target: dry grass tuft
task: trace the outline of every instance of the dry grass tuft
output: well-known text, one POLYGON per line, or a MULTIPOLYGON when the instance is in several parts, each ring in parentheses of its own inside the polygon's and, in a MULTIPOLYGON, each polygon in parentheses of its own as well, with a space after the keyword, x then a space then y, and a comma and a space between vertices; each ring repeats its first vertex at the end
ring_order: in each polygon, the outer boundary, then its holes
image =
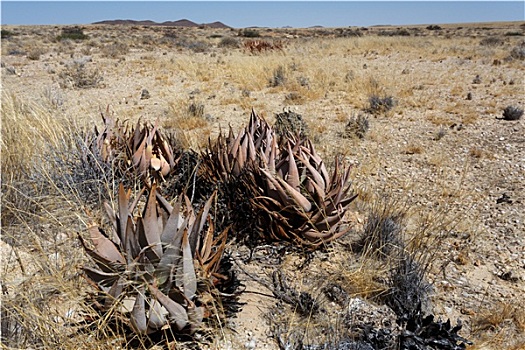
POLYGON ((169 104, 166 114, 166 118, 163 123, 165 129, 178 132, 177 138, 181 141, 181 148, 198 150, 203 148, 206 144, 211 133, 211 129, 205 113, 205 104, 196 101, 179 99, 169 104))

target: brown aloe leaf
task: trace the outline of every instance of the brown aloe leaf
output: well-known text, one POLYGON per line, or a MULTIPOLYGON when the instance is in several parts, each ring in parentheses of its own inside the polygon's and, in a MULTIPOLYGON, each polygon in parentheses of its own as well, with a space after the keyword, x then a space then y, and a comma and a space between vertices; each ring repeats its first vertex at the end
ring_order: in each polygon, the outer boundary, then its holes
POLYGON ((145 190, 145 187, 143 187, 138 194, 135 199, 129 207, 129 211, 130 213, 134 211, 137 205, 145 190))
POLYGON ((288 173, 286 179, 287 184, 289 185, 296 190, 299 190, 300 182, 298 168, 291 150, 290 144, 289 143, 287 144, 288 150, 288 173))
POLYGON ((227 153, 234 155, 234 156, 237 155, 242 139, 244 135, 244 130, 241 130, 237 136, 234 140, 233 143, 231 143, 227 153))
POLYGON ((146 138, 143 138, 142 141, 138 147, 135 151, 132 156, 133 165, 138 168, 141 164, 142 163, 143 155, 145 151, 146 143, 146 138))
POLYGON ((330 216, 323 217, 322 219, 315 223, 314 224, 315 228, 319 231, 321 232, 329 230, 334 225, 341 220, 344 213, 340 213, 342 214, 337 214, 330 216))
POLYGON ((79 233, 77 236, 79 239, 83 247, 86 252, 95 262, 100 269, 104 272, 110 273, 115 272, 116 264, 115 262, 101 256, 95 251, 89 248, 86 244, 82 237, 81 237, 79 233))
POLYGON ((111 296, 105 300, 104 307, 106 310, 111 308, 114 303, 120 296, 124 289, 124 282, 122 277, 119 277, 113 284, 107 293, 111 296))
POLYGON ((167 324, 167 320, 163 309, 161 304, 158 300, 154 299, 151 303, 148 313, 148 330, 156 330, 160 329, 167 324))
POLYGON ((129 200, 131 192, 125 190, 123 185, 124 184, 120 183, 119 188, 118 198, 119 214, 119 229, 118 233, 119 235, 120 241, 125 241, 126 233, 126 229, 128 221, 129 211, 129 200))
POLYGON ((209 223, 208 229, 206 232, 202 241, 202 247, 200 247, 200 257, 201 257, 205 260, 207 260, 211 252, 212 248, 213 240, 214 226, 212 221, 211 218, 208 218, 208 225, 209 223))
POLYGON ((311 187, 313 191, 309 191, 310 194, 314 200, 317 206, 318 207, 322 207, 324 203, 325 199, 325 193, 322 188, 318 186, 315 182, 315 181, 310 178, 306 178, 306 187, 311 187))
POLYGON ((255 161, 256 157, 256 151, 253 138, 251 134, 249 132, 247 135, 247 159, 252 162, 255 161))
POLYGON ((170 298, 153 285, 147 285, 152 295, 165 307, 169 314, 170 320, 174 322, 178 330, 182 330, 188 323, 188 316, 184 307, 175 301, 170 298))
POLYGON ((141 131, 140 124, 140 120, 138 120, 135 128, 131 146, 132 151, 133 150, 137 150, 142 142, 144 138, 144 136, 142 132, 141 131))
POLYGON ((124 240, 124 247, 126 255, 127 262, 129 263, 138 256, 140 249, 138 242, 138 237, 134 228, 133 220, 132 220, 131 216, 127 216, 126 230, 124 240))
MULTIPOLYGON (((157 253, 154 248, 161 245, 159 243, 153 244, 149 243, 144 222, 144 219, 139 217, 136 224, 136 230, 137 238, 139 243, 140 251, 137 256, 142 256, 140 255, 145 254, 149 262, 158 262, 162 256, 162 251, 160 257, 157 253)), ((162 250, 162 247, 159 248, 162 250)))
POLYGON ((268 194, 270 196, 276 200, 280 200, 281 205, 289 205, 291 201, 288 194, 286 192, 276 179, 268 172, 263 169, 260 169, 263 174, 265 175, 268 189, 269 189, 268 194))
POLYGON ((144 287, 142 285, 138 290, 138 291, 133 308, 131 312, 131 323, 136 333, 141 334, 145 334, 147 330, 147 323, 145 305, 144 287))
POLYGON ((98 284, 108 287, 112 286, 118 278, 119 277, 119 273, 115 272, 104 272, 84 265, 83 269, 86 274, 87 277, 98 284))
POLYGON ((157 190, 156 197, 162 207, 169 213, 171 213, 173 209, 173 207, 157 190))
POLYGON ((152 249, 159 258, 162 256, 162 250, 161 241, 158 222, 157 221, 158 215, 157 211, 156 192, 156 184, 154 184, 151 189, 145 209, 144 216, 144 226, 145 234, 147 241, 148 245, 151 245, 152 249))
POLYGON ((188 233, 186 229, 183 234, 182 243, 182 253, 183 257, 182 262, 182 274, 184 294, 190 301, 194 298, 197 287, 197 283, 193 260, 193 257, 188 238, 188 233))
POLYGON ((181 206, 181 202, 180 197, 170 212, 170 215, 164 227, 164 229, 161 235, 161 239, 162 243, 166 244, 170 244, 173 240, 177 231, 182 223, 183 218, 180 212, 181 206))
POLYGON ((303 158, 299 156, 298 157, 298 158, 306 167, 310 173, 314 181, 320 188, 323 194, 326 190, 326 184, 322 176, 310 163, 310 162, 303 158))
POLYGON ((189 236, 191 251, 193 252, 198 249, 197 244, 199 236, 203 229, 205 224, 214 199, 215 199, 217 191, 214 191, 210 198, 206 202, 204 206, 199 213, 193 226, 193 228, 190 232, 190 238, 189 236))
POLYGON ((291 197, 297 205, 298 205, 306 212, 310 212, 312 209, 312 203, 297 190, 295 189, 282 179, 278 177, 276 179, 283 187, 286 191, 291 197))
POLYGON ((206 255, 202 255, 202 259, 204 260, 203 266, 205 271, 208 273, 212 273, 218 270, 218 267, 224 251, 226 245, 227 235, 229 228, 226 228, 217 238, 211 245, 217 247, 216 252, 210 257, 212 252, 209 250, 206 255))
POLYGON ((98 254, 101 257, 111 262, 116 262, 124 264, 125 260, 124 258, 114 243, 104 235, 101 233, 100 229, 96 226, 92 226, 88 228, 88 229, 93 243, 95 247, 94 252, 98 254))

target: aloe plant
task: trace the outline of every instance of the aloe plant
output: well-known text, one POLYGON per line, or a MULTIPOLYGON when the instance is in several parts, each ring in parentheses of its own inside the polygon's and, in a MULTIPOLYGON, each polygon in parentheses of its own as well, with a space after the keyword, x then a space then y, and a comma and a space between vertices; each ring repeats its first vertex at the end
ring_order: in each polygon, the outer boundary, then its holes
MULTIPOLYGON (((205 175, 211 183, 218 183, 228 201, 227 206, 233 213, 231 220, 235 223, 236 235, 247 231, 248 235, 256 235, 263 239, 272 241, 285 240, 313 248, 340 237, 349 230, 343 229, 340 223, 349 205, 356 197, 349 195, 349 168, 344 169, 340 161, 336 159, 334 172, 330 176, 324 163, 308 138, 297 139, 291 133, 281 134, 279 143, 272 127, 252 111, 249 124, 235 137, 231 126, 227 139, 220 135, 216 143, 210 147, 203 157, 205 175)), ((239 238, 246 241, 246 237, 239 238)))
POLYGON ((178 161, 172 148, 169 143, 160 131, 158 127, 158 121, 152 126, 145 123, 141 125, 140 119, 134 128, 111 117, 101 114, 105 125, 104 131, 100 132, 95 128, 97 150, 100 154, 103 161, 108 163, 117 162, 124 174, 130 170, 144 180, 147 184, 151 184, 152 179, 163 180, 172 173, 175 168, 178 161))
POLYGON ((244 170, 248 168, 253 167, 257 160, 257 153, 269 158, 272 149, 275 154, 276 148, 275 133, 267 122, 252 110, 248 125, 235 136, 231 125, 229 128, 229 133, 227 137, 220 133, 215 143, 211 145, 211 140, 208 148, 203 155, 204 168, 206 169, 205 176, 212 181, 230 181, 232 177, 239 177, 244 170))
POLYGON ((214 239, 214 226, 208 214, 215 194, 212 195, 196 216, 187 197, 181 198, 173 206, 158 193, 156 184, 153 184, 141 216, 133 216, 144 190, 130 204, 130 190, 126 191, 121 184, 119 188, 117 211, 113 210, 109 204, 105 202, 105 209, 112 224, 112 232, 108 234, 99 226, 93 225, 88 228, 93 249, 79 236, 87 253, 95 263, 96 267, 84 266, 85 277, 103 294, 103 300, 95 305, 98 310, 117 318, 129 326, 135 333, 143 335, 150 334, 170 328, 175 332, 193 333, 197 330, 204 318, 210 316, 212 312, 204 300, 213 300, 203 295, 209 292, 209 287, 220 283, 223 276, 218 274, 226 241, 227 229, 214 239))
POLYGON ((271 156, 264 166, 254 172, 250 186, 256 194, 252 200, 253 205, 265 213, 260 219, 260 226, 269 226, 268 231, 271 240, 285 240, 309 247, 314 248, 344 235, 349 229, 342 229, 340 223, 349 205, 357 197, 349 194, 350 187, 349 180, 350 168, 343 168, 340 161, 336 158, 334 171, 330 176, 323 162, 309 139, 297 140, 289 138, 285 145, 286 149, 281 151, 278 158, 271 156))

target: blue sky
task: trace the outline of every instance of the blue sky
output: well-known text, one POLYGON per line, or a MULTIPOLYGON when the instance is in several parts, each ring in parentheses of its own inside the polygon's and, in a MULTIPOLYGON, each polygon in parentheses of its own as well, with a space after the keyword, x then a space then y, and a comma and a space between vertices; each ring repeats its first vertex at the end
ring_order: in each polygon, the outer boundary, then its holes
POLYGON ((1 3, 1 24, 86 24, 102 20, 117 19, 152 20, 158 22, 179 20, 184 18, 199 23, 219 21, 236 28, 252 26, 271 27, 308 27, 318 25, 327 27, 368 26, 380 24, 398 25, 460 23, 494 21, 524 21, 525 1, 355 1, 159 1, 53 1, 2 1, 1 3))

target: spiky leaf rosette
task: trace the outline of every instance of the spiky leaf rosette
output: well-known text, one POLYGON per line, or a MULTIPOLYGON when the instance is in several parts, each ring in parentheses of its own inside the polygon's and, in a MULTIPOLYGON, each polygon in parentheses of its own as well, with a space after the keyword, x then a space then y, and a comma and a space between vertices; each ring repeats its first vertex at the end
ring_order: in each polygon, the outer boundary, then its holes
POLYGON ((122 123, 109 116, 102 115, 105 126, 104 130, 100 134, 95 127, 95 132, 97 136, 96 144, 103 161, 107 163, 115 163, 122 173, 126 173, 128 169, 133 169, 135 174, 139 176, 146 184, 151 184, 153 179, 162 180, 171 174, 174 170, 178 161, 172 148, 169 143, 160 131, 158 127, 158 120, 153 126, 146 123, 142 124, 139 119, 135 128, 131 127, 126 123, 122 123))
POLYGON ((253 205, 265 213, 259 222, 259 226, 269 228, 260 232, 268 232, 270 240, 286 240, 308 247, 315 248, 325 243, 344 235, 350 229, 342 229, 340 223, 349 205, 357 196, 349 196, 350 185, 349 180, 350 168, 343 168, 339 159, 336 158, 334 171, 330 176, 321 158, 317 153, 313 145, 308 139, 298 140, 290 138, 286 145, 286 150, 282 150, 274 162, 273 157, 262 167, 253 172, 252 183, 246 184, 257 194, 252 200, 253 205))
POLYGON ((221 181, 224 182, 230 181, 231 177, 239 177, 242 172, 247 168, 253 166, 257 159, 257 154, 261 154, 269 158, 272 148, 276 148, 274 132, 267 122, 252 111, 250 117, 249 124, 235 136, 233 130, 230 125, 227 138, 221 132, 214 144, 210 143, 208 148, 203 155, 203 163, 205 171, 204 175, 213 182, 221 181))
POLYGON ((152 334, 162 330, 171 329, 173 333, 193 333, 199 326, 204 318, 210 316, 210 310, 203 298, 213 302, 210 297, 202 298, 210 293, 209 286, 219 285, 224 275, 218 273, 221 267, 221 259, 225 246, 227 230, 216 238, 213 237, 214 227, 208 215, 215 193, 206 203, 196 216, 187 198, 178 200, 173 206, 158 193, 155 184, 151 188, 141 216, 133 215, 144 191, 130 204, 130 192, 120 185, 116 212, 106 203, 105 208, 113 226, 111 234, 106 234, 103 229, 95 225, 88 228, 93 248, 89 248, 85 241, 80 237, 81 242, 87 253, 95 263, 96 267, 83 266, 86 278, 102 292, 102 298, 94 307, 107 317, 114 317, 122 324, 127 324, 136 334, 152 334))
MULTIPOLYGON (((243 177, 249 173, 249 169, 258 167, 261 157, 265 158, 274 157, 278 153, 276 141, 273 130, 267 122, 252 110, 248 125, 236 135, 230 125, 228 136, 220 134, 214 144, 210 141, 209 148, 202 153, 202 165, 199 172, 201 181, 200 191, 206 196, 210 191, 217 189, 219 193, 219 208, 221 212, 219 216, 223 219, 223 223, 217 222, 218 227, 233 224, 235 232, 252 231, 255 221, 255 213, 249 199, 252 195, 244 185, 243 177)), ((250 245, 253 243, 244 241, 250 245)))

